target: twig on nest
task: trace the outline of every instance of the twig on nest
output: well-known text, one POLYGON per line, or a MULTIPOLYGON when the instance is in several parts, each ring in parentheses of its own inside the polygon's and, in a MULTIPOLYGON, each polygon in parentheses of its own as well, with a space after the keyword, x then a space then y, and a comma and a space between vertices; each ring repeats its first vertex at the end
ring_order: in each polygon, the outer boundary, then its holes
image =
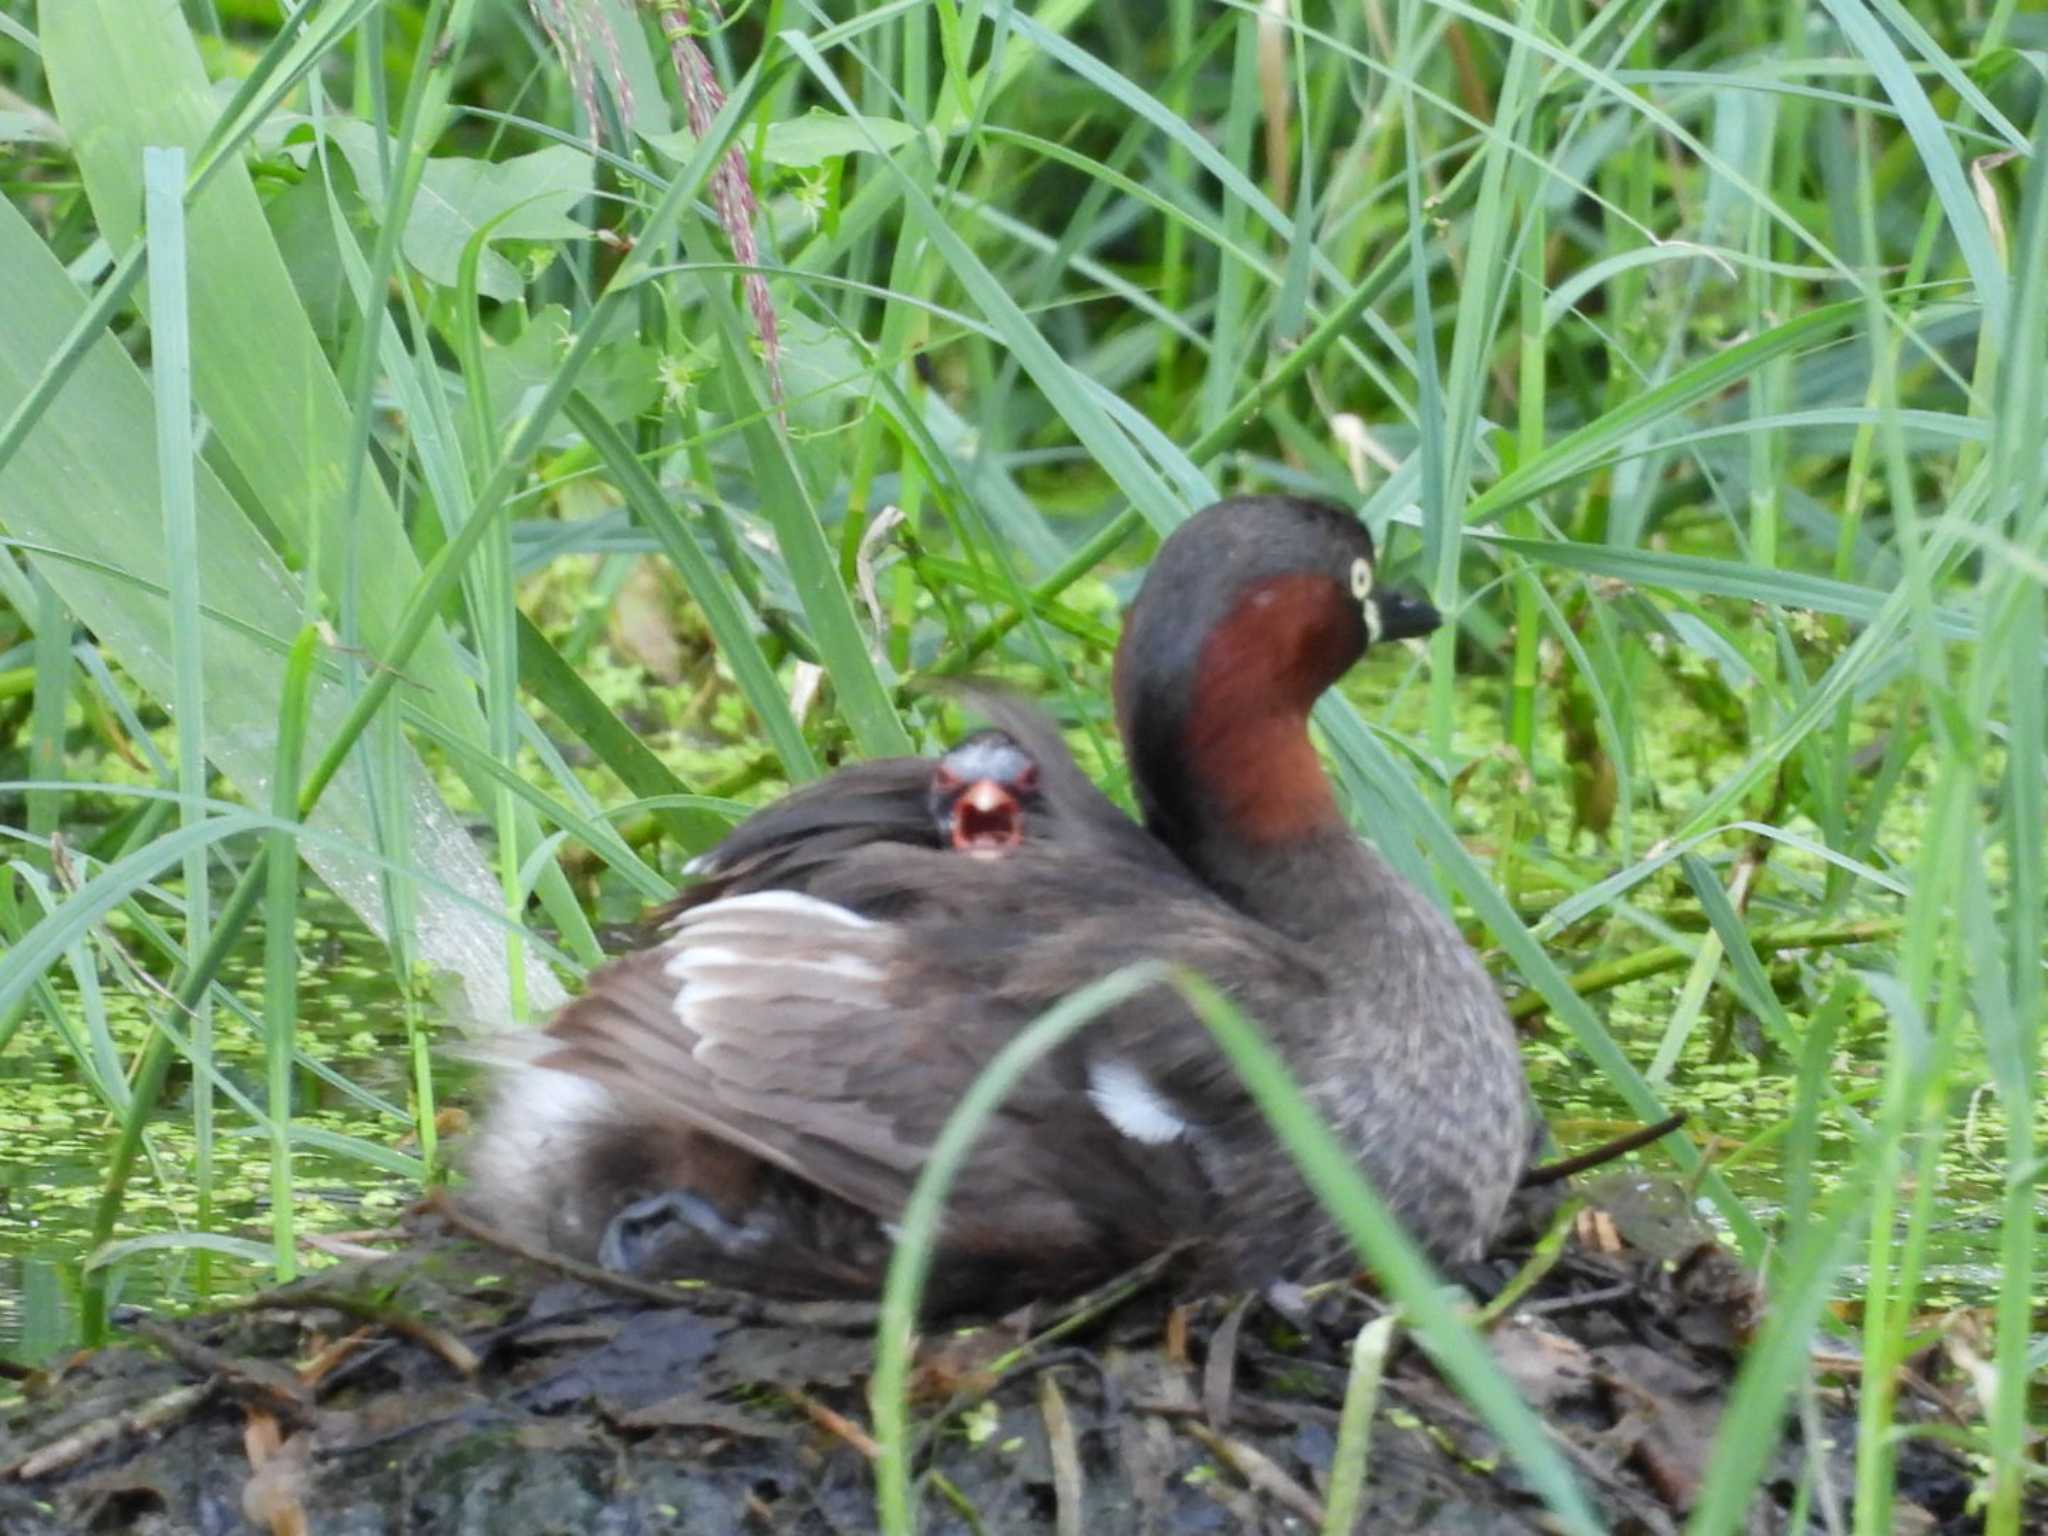
POLYGON ((962 1388, 924 1423, 913 1449, 913 1459, 922 1455, 946 1424, 959 1414, 986 1399, 1007 1382, 1065 1357, 1077 1356, 1093 1366, 1103 1384, 1106 1414, 1115 1406, 1116 1384, 1113 1375, 1093 1356, 1082 1350, 1047 1351, 1047 1346, 1116 1309, 1160 1279, 1195 1244, 1185 1240, 1172 1245, 1100 1287, 1060 1307, 1052 1323, 1010 1351, 990 1362, 978 1383, 962 1388))
POLYGON ((1524 1316, 1552 1316, 1624 1299, 1635 1294, 1639 1288, 1635 1280, 1631 1279, 1588 1292, 1544 1299, 1525 1303, 1521 1309, 1524 1316))
POLYGON ((992 1362, 991 1369, 1000 1374, 1029 1357, 1032 1353, 1111 1312, 1158 1281, 1182 1257, 1196 1245, 1192 1240, 1180 1240, 1101 1286, 1059 1307, 1053 1321, 1010 1353, 992 1362))
POLYGON ((798 1407, 818 1426, 850 1446, 871 1463, 881 1456, 880 1446, 865 1429, 851 1419, 799 1388, 792 1386, 783 1389, 789 1400, 798 1407))
POLYGON ((233 1311, 297 1310, 322 1307, 415 1341, 442 1358, 462 1377, 474 1377, 482 1366, 478 1354, 458 1336, 400 1308, 376 1303, 345 1291, 314 1285, 282 1293, 259 1293, 235 1304, 233 1311))
POLYGON ((1688 1117, 1681 1110, 1662 1120, 1612 1139, 1582 1153, 1527 1170, 1520 1178, 1520 1187, 1528 1188, 1560 1181, 1603 1164, 1654 1142, 1680 1128, 1688 1117))
POLYGON ((1164 1348, 1168 1360, 1176 1366, 1185 1367, 1190 1362, 1189 1345, 1189 1326, 1192 1303, 1182 1303, 1175 1306, 1169 1311, 1165 1332, 1164 1348))
POLYGON ((1220 1434, 1228 1430, 1240 1333, 1247 1314, 1258 1297, 1251 1293, 1238 1301, 1210 1336, 1203 1375, 1203 1404, 1208 1423, 1220 1434))
POLYGON ((148 1316, 131 1314, 118 1318, 118 1325, 142 1338, 193 1375, 206 1378, 241 1401, 299 1423, 305 1421, 311 1405, 310 1394, 293 1370, 272 1362, 226 1354, 179 1333, 148 1316))
POLYGON ((1270 1497, 1318 1529, 1325 1523, 1324 1504, 1261 1451, 1242 1441, 1214 1432, 1198 1420, 1181 1420, 1180 1428, 1198 1440, 1253 1489, 1270 1497))
POLYGON ((132 1410, 124 1410, 90 1421, 6 1468, 0 1468, 0 1476, 11 1476, 27 1483, 63 1471, 126 1434, 147 1435, 169 1427, 204 1404, 215 1393, 218 1383, 211 1378, 198 1383, 181 1386, 148 1400, 132 1410))
POLYGON ((1055 1521, 1057 1536, 1082 1536, 1085 1502, 1082 1467, 1076 1430, 1055 1376, 1048 1372, 1039 1375, 1039 1405, 1046 1432, 1055 1496, 1055 1521))
POLYGON ((367 1346, 374 1342, 374 1330, 368 1327, 360 1327, 344 1335, 329 1340, 309 1359, 301 1363, 298 1372, 301 1381, 317 1396, 332 1375, 367 1346))
POLYGON ((308 1234, 299 1234, 297 1241, 299 1247, 341 1260, 363 1260, 387 1257, 386 1250, 370 1246, 342 1234, 308 1234))

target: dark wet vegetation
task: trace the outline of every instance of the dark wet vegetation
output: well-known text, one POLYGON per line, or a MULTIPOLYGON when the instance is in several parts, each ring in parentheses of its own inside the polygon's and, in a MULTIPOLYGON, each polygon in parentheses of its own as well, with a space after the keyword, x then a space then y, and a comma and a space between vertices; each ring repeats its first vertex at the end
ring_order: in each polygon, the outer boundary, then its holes
MULTIPOLYGON (((651 1298, 467 1241, 432 1216, 411 1224, 391 1256, 354 1260, 207 1317, 125 1320, 135 1339, 43 1380, 0 1423, 0 1513, 10 1532, 206 1530, 302 1507, 326 1530, 472 1532, 659 1527, 833 1532, 865 1523, 877 1445, 862 1427, 873 1308, 780 1302, 698 1289, 651 1298), (248 1437, 292 1447, 250 1478, 242 1447, 248 1437)), ((1322 1286, 1282 1309, 1253 1297, 1177 1303, 1170 1258, 1088 1296, 926 1336, 910 1386, 919 1417, 914 1456, 933 1531, 1161 1532, 1324 1528, 1351 1509, 1360 1530, 1549 1531, 1540 1496, 1489 1430, 1400 1335, 1387 1308, 1352 1287, 1322 1286)), ((1551 1426, 1596 1515, 1609 1530, 1671 1531, 1709 1503, 1708 1452, 1765 1301, 1753 1274, 1716 1241, 1677 1186, 1629 1174, 1592 1182, 1566 1209, 1540 1259, 1512 1244, 1472 1280, 1485 1289, 1520 1272, 1531 1282, 1489 1321, 1495 1358, 1551 1426)), ((1806 1402, 1782 1443, 1768 1443, 1737 1529, 1828 1531, 1853 1514, 1854 1361, 1819 1354, 1806 1402)), ((1967 1458, 1935 1434, 1907 1440, 1899 1460, 1894 1517, 1923 1532, 1974 1531, 1967 1458)), ((1913 1423, 1940 1425, 1955 1409, 1947 1394, 1922 1383, 1901 1407, 1913 1423)))

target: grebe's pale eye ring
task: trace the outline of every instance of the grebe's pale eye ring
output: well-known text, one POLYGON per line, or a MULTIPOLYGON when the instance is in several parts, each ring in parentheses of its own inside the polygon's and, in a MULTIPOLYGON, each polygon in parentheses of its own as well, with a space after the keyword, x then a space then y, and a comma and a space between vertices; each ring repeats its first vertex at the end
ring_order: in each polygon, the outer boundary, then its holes
POLYGON ((1375 576, 1373 562, 1365 557, 1357 557, 1351 567, 1350 583, 1353 595, 1356 600, 1363 602, 1370 594, 1373 588, 1375 576))

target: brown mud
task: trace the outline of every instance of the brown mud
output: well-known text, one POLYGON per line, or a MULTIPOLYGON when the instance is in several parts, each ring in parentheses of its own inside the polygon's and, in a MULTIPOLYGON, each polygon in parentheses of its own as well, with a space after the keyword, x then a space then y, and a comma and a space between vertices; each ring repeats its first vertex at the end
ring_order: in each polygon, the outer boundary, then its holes
MULTIPOLYGON (((321 1536, 688 1532, 837 1536, 876 1528, 864 1389, 871 1359, 870 1309, 795 1306, 706 1291, 663 1293, 659 1305, 477 1243, 428 1213, 396 1252, 340 1265, 224 1312, 173 1321, 127 1318, 131 1342, 77 1357, 25 1381, 20 1399, 0 1405, 0 1536, 311 1531, 321 1536)), ((1335 1287, 1281 1310, 1265 1298, 1175 1302, 1170 1264, 1085 1303, 927 1335, 919 1347, 915 1401, 923 1531, 1157 1536, 1321 1530, 1353 1340, 1383 1307, 1361 1288, 1335 1287)), ((1547 1423, 1609 1531, 1676 1534, 1696 1499, 1734 1371, 1765 1303, 1754 1283, 1668 1184, 1619 1175, 1600 1183, 1539 1276, 1488 1329, 1496 1357, 1547 1423)), ((1556 1530, 1519 1470, 1415 1349, 1397 1345, 1378 1398, 1357 1532, 1498 1536, 1556 1530)), ((1806 1406, 1777 1427, 1771 1470, 1747 1515, 1746 1532, 1845 1529, 1856 1431, 1853 1359, 1816 1357, 1806 1406)), ((1936 1438, 1901 1441, 1895 1531, 1972 1532, 1972 1467, 1936 1438)), ((1902 1387, 1900 1417, 1955 1424, 1967 1403, 1924 1368, 1902 1387)), ((1499 1290, 1528 1255, 1509 1254, 1468 1279, 1499 1290)))

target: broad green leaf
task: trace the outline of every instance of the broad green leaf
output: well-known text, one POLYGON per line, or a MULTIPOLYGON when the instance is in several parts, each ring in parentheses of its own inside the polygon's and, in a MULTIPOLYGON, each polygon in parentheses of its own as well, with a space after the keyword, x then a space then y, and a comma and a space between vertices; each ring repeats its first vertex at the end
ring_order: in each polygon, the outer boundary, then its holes
POLYGON ((889 152, 916 138, 916 130, 902 122, 871 116, 850 117, 815 107, 804 116, 770 124, 763 136, 760 155, 769 164, 787 167, 811 167, 833 157, 864 151, 889 152))
MULTIPOLYGON (((465 157, 438 157, 427 160, 400 246, 408 262, 430 281, 451 289, 458 284, 463 248, 481 231, 489 241, 564 241, 584 238, 589 232, 570 212, 591 193, 590 156, 565 146, 554 146, 498 162, 465 157)), ((327 133, 352 170, 360 193, 373 214, 381 212, 389 198, 373 126, 356 120, 328 121, 327 133)), ((476 282, 478 293, 501 302, 518 298, 525 285, 520 273, 506 258, 486 248, 480 255, 476 282)), ((396 164, 396 145, 387 145, 386 160, 396 164)))
MULTIPOLYGON (((876 116, 834 113, 817 107, 801 117, 770 123, 761 137, 759 156, 768 165, 790 168, 808 168, 820 165, 827 160, 858 152, 888 153, 917 138, 917 131, 905 123, 876 116)), ((679 163, 687 159, 697 140, 688 131, 652 132, 643 129, 640 137, 670 160, 679 163)))
MULTIPOLYGON (((147 385, 124 349, 103 337, 0 475, 0 523, 32 555, 39 570, 135 682, 159 700, 175 693, 168 562, 153 451, 154 409, 147 385)), ((280 717, 284 654, 302 624, 304 601, 296 582, 203 462, 196 466, 194 513, 199 547, 203 672, 212 763, 252 801, 263 804, 273 767, 271 743, 280 717)), ((14 408, 85 305, 83 297, 11 203, 0 208, 0 268, 8 273, 14 313, 0 332, 0 413, 14 408)), ((428 962, 463 977, 478 1015, 497 1018, 504 985, 501 939, 470 912, 426 892, 418 941, 428 962)), ((486 904, 496 899, 473 845, 414 762, 414 848, 439 877, 486 904)), ((337 843, 303 850, 310 865, 374 927, 381 911, 376 871, 337 843)), ((322 801, 312 823, 366 849, 376 846, 368 805, 354 776, 344 776, 322 801)), ((308 739, 322 743, 332 736, 346 707, 338 685, 316 687, 308 739)), ((532 984, 553 987, 544 969, 536 966, 532 984)))
MULTIPOLYGON (((481 355, 492 404, 501 432, 528 414, 543 396, 573 338, 574 323, 568 311, 557 304, 539 309, 512 340, 500 344, 485 336, 481 355)), ((579 377, 578 388, 613 421, 631 420, 650 408, 659 389, 659 357, 655 349, 638 341, 628 327, 621 325, 604 338, 579 377)))
MULTIPOLYGON (((254 504, 280 533, 290 555, 314 568, 334 590, 360 554, 355 610, 363 645, 385 656, 421 574, 406 532, 379 475, 363 475, 358 505, 344 506, 353 428, 346 400, 293 288, 246 169, 229 163, 190 207, 190 309, 196 401, 254 504)), ((44 62, 60 122, 69 124, 88 196, 110 248, 126 250, 139 232, 141 148, 150 144, 201 145, 219 109, 191 35, 176 7, 128 5, 121 0, 77 0, 42 16, 44 62)), ((432 622, 405 665, 410 698, 457 735, 481 746, 486 738, 474 691, 441 624, 432 622)), ((505 983, 503 955, 459 943, 451 954, 481 1012, 496 1014, 505 983)), ((528 967, 534 998, 558 997, 559 989, 541 968, 528 967)), ((294 592, 290 622, 272 628, 276 636, 295 634, 304 615, 294 592)), ((446 828, 418 846, 422 860, 439 858, 446 828)), ((463 852, 446 851, 456 868, 472 867, 465 834, 463 852)))

